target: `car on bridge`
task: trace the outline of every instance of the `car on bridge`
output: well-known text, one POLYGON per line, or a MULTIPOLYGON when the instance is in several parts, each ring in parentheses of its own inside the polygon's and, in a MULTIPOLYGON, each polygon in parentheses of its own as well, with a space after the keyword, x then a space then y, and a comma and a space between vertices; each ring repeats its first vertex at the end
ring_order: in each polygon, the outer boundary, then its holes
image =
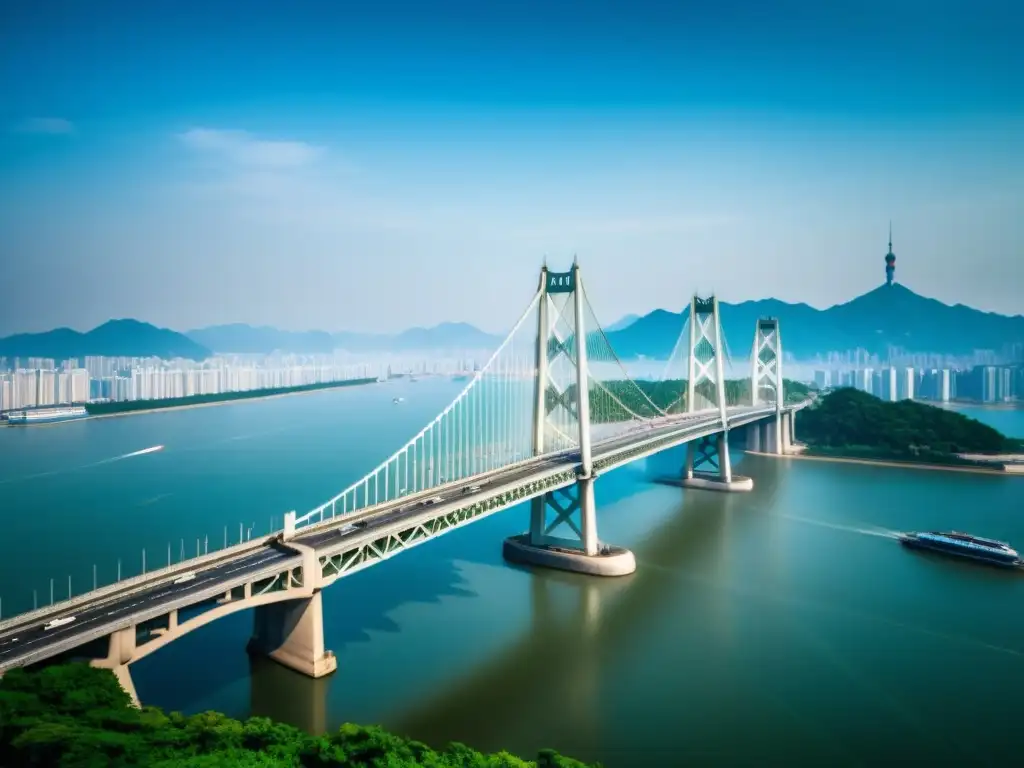
POLYGON ((71 623, 76 620, 76 616, 69 616, 56 619, 43 626, 44 631, 48 631, 71 623))

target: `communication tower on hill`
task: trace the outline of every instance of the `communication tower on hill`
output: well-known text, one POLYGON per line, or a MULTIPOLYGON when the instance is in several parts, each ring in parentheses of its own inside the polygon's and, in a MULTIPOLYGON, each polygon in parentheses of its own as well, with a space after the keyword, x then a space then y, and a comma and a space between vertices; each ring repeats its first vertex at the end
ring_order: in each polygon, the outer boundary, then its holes
POLYGON ((885 261, 886 285, 892 285, 894 281, 895 265, 896 258, 892 250, 892 231, 891 222, 890 220, 889 234, 888 252, 885 257, 885 261))

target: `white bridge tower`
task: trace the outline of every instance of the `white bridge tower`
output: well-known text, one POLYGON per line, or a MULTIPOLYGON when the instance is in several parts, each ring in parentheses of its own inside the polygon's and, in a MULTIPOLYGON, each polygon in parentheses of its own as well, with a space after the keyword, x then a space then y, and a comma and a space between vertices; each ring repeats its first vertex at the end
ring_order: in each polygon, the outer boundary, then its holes
POLYGON ((531 499, 530 529, 527 533, 507 539, 504 544, 504 556, 510 561, 603 576, 627 575, 635 570, 635 557, 629 550, 600 543, 598 539, 590 429, 590 385, 587 356, 587 333, 584 308, 585 298, 579 263, 575 262, 570 272, 556 273, 542 267, 539 289, 536 377, 533 423, 533 451, 535 456, 545 455, 569 436, 576 445, 578 468, 567 484, 531 499), (577 435, 561 435, 557 424, 566 420, 550 418, 557 411, 566 411, 577 427, 577 435))

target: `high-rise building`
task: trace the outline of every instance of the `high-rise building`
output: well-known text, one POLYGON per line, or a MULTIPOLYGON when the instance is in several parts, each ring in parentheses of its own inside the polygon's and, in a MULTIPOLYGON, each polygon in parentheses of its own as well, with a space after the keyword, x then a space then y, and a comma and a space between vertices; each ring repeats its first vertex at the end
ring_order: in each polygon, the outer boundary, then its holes
POLYGON ((858 388, 870 394, 874 394, 874 389, 873 385, 874 381, 874 370, 871 368, 864 368, 859 374, 858 388))
POLYGON ((898 399, 898 373, 895 367, 890 366, 883 371, 883 385, 879 394, 881 398, 889 401, 894 402, 898 399))
POLYGON ((902 399, 914 400, 915 396, 915 382, 916 384, 915 369, 912 367, 907 367, 904 372, 904 377, 902 395, 902 399))

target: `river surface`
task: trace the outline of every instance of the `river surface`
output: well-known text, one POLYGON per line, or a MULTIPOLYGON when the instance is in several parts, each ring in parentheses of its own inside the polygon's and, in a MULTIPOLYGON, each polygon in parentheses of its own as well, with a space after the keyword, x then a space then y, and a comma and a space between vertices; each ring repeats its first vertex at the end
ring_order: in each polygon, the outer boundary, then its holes
MULTIPOLYGON (((1024 545, 1024 478, 734 456, 739 471, 754 477, 755 491, 733 496, 654 485, 649 477, 679 467, 679 449, 605 475, 596 485, 600 538, 634 550, 639 568, 633 576, 610 581, 509 567, 501 558, 502 538, 527 528, 528 510, 514 507, 340 582, 324 592, 326 642, 339 658, 338 673, 316 682, 244 653, 253 617, 245 611, 203 628, 131 667, 143 702, 188 712, 217 709, 235 716, 268 715, 318 732, 348 721, 379 724, 434 745, 456 739, 486 751, 505 749, 530 757, 543 746, 614 768, 694 764, 755 765, 994 764, 1017 754, 1024 667, 1024 576, 904 551, 890 535, 905 529, 962 529, 1024 545)), ((51 578, 56 599, 91 586, 94 565, 100 582, 140 571, 143 548, 151 569, 182 552, 238 541, 240 524, 257 535, 279 525, 284 511, 312 509, 390 454, 452 399, 462 384, 440 379, 314 393, 255 402, 23 429, 0 429, 0 592, 4 616, 50 600, 51 578), (159 444, 164 450, 128 456, 159 444)), ((1024 437, 1024 411, 972 409, 967 414, 1024 437)))

